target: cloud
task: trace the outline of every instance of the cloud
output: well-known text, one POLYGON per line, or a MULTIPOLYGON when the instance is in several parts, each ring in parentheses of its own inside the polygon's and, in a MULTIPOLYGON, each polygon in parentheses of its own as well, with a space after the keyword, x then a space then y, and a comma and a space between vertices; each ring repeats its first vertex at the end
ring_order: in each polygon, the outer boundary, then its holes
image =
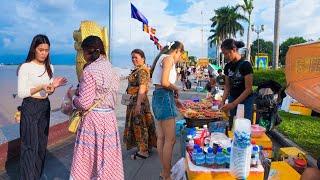
POLYGON ((3 38, 3 45, 4 47, 8 47, 11 43, 11 40, 8 38, 3 38))
MULTIPOLYGON (((297 0, 293 1, 289 0, 285 0, 281 5, 280 14, 280 40, 283 41, 289 37, 300 36, 304 37, 306 39, 317 39, 320 35, 320 24, 314 22, 318 22, 320 18, 320 11, 317 10, 320 8, 320 1, 316 0, 308 0, 307 2, 303 0, 297 0)), ((259 0, 255 6, 258 10, 254 10, 254 20, 260 24, 265 24, 266 32, 262 33, 262 38, 273 41, 274 16, 275 6, 274 2, 271 3, 267 0, 259 0)))
POLYGON ((68 1, 60 0, 36 0, 22 1, 14 0, 12 1, 6 1, 5 5, 0 7, 0 12, 4 12, 4 17, 0 17, 1 28, 0 29, 0 38, 11 38, 11 46, 0 48, 0 54, 7 53, 15 53, 17 52, 24 53, 29 46, 33 36, 40 33, 48 35, 52 45, 52 52, 56 54, 71 53, 75 53, 73 46, 74 43, 72 34, 74 30, 78 29, 82 20, 93 20, 104 26, 107 25, 107 20, 108 6, 107 1, 102 0, 89 2, 82 0, 83 1, 67 0, 68 1), (12 11, 6 11, 8 6, 12 11))
MULTIPOLYGON (((24 53, 29 47, 32 37, 40 32, 48 35, 51 41, 53 53, 59 54, 64 53, 74 53, 72 32, 79 27, 81 20, 93 20, 104 26, 108 24, 108 1, 104 0, 89 1, 83 0, 27 0, 23 1, 15 0, 11 1, 6 1, 5 5, 0 6, 0 12, 2 12, 0 19, 1 26, 0 31, 0 38, 3 42, 0 48, 0 54, 14 52, 20 52, 24 53), (4 47, 4 38, 10 40, 10 46, 4 47)), ((132 0, 131 2, 148 18, 149 24, 157 30, 156 35, 162 44, 166 44, 167 41, 179 40, 183 42, 190 55, 200 56, 207 54, 207 38, 210 34, 210 18, 214 16, 214 10, 220 7, 228 5, 234 5, 243 1, 241 0, 184 0, 188 4, 187 9, 181 13, 173 14, 166 10, 171 0, 132 0), (201 32, 202 26, 204 30, 202 38, 201 32), (200 15, 202 10, 203 16, 200 15)), ((158 52, 147 34, 142 31, 142 23, 130 17, 130 5, 128 1, 113 1, 113 24, 112 49, 115 60, 115 64, 131 64, 130 57, 131 50, 135 48, 140 48, 145 51, 149 64, 158 52)), ((289 37, 296 36, 302 36, 308 39, 318 39, 320 36, 320 18, 320 0, 283 0, 281 11, 281 23, 280 38, 282 41, 289 37)), ((260 34, 262 38, 273 41, 274 11, 274 1, 266 0, 255 0, 252 21, 256 25, 265 24, 265 31, 260 34)), ((251 40, 256 40, 256 33, 251 33, 251 40)), ((237 38, 237 39, 246 40, 246 36, 237 38)), ((244 28, 247 29, 247 24, 244 22, 244 28)))

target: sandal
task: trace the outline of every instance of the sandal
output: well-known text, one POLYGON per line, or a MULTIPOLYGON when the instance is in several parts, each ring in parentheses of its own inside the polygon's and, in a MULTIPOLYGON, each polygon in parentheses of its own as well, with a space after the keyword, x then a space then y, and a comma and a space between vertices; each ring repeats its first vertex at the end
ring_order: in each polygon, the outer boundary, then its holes
MULTIPOLYGON (((165 178, 163 175, 162 171, 159 176, 159 178, 160 180, 164 180, 165 178)), ((170 177, 172 173, 170 170, 170 177)))
POLYGON ((147 156, 142 155, 137 152, 135 152, 132 156, 131 154, 131 159, 133 160, 142 159, 146 159, 149 157, 147 156))

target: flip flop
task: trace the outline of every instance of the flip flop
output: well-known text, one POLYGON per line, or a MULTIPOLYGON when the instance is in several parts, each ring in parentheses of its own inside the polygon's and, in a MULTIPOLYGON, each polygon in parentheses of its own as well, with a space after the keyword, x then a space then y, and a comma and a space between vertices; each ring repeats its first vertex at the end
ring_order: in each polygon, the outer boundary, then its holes
POLYGON ((131 154, 131 159, 133 160, 142 159, 146 159, 149 157, 147 156, 142 155, 137 152, 135 152, 132 156, 131 154))

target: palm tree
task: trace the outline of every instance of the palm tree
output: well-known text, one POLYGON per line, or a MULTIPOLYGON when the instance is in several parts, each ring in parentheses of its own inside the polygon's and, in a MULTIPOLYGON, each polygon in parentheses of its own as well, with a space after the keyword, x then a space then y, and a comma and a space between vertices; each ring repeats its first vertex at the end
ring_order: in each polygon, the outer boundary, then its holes
POLYGON ((214 42, 217 46, 217 51, 218 55, 217 57, 219 63, 220 57, 220 50, 219 52, 220 43, 224 40, 228 38, 235 38, 238 32, 242 37, 244 33, 244 29, 240 22, 240 21, 244 21, 247 22, 248 20, 246 17, 237 12, 237 7, 230 6, 226 6, 215 10, 215 16, 210 19, 212 21, 210 33, 211 31, 213 34, 207 38, 210 40, 210 48, 214 42))
POLYGON ((243 0, 244 4, 240 5, 237 5, 236 8, 240 8, 245 12, 248 14, 248 21, 247 38, 247 48, 248 52, 247 57, 250 62, 250 53, 251 55, 250 50, 251 52, 250 47, 250 40, 251 30, 250 32, 251 24, 251 14, 253 10, 254 6, 253 8, 253 0, 243 0))

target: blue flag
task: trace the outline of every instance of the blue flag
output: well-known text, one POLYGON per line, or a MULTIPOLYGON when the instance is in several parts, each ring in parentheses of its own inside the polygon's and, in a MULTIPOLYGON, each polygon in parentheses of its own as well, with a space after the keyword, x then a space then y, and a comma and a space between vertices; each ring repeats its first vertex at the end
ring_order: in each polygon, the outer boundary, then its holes
POLYGON ((148 20, 147 19, 142 13, 138 11, 136 7, 131 3, 131 18, 137 19, 138 20, 144 24, 148 24, 148 20))

